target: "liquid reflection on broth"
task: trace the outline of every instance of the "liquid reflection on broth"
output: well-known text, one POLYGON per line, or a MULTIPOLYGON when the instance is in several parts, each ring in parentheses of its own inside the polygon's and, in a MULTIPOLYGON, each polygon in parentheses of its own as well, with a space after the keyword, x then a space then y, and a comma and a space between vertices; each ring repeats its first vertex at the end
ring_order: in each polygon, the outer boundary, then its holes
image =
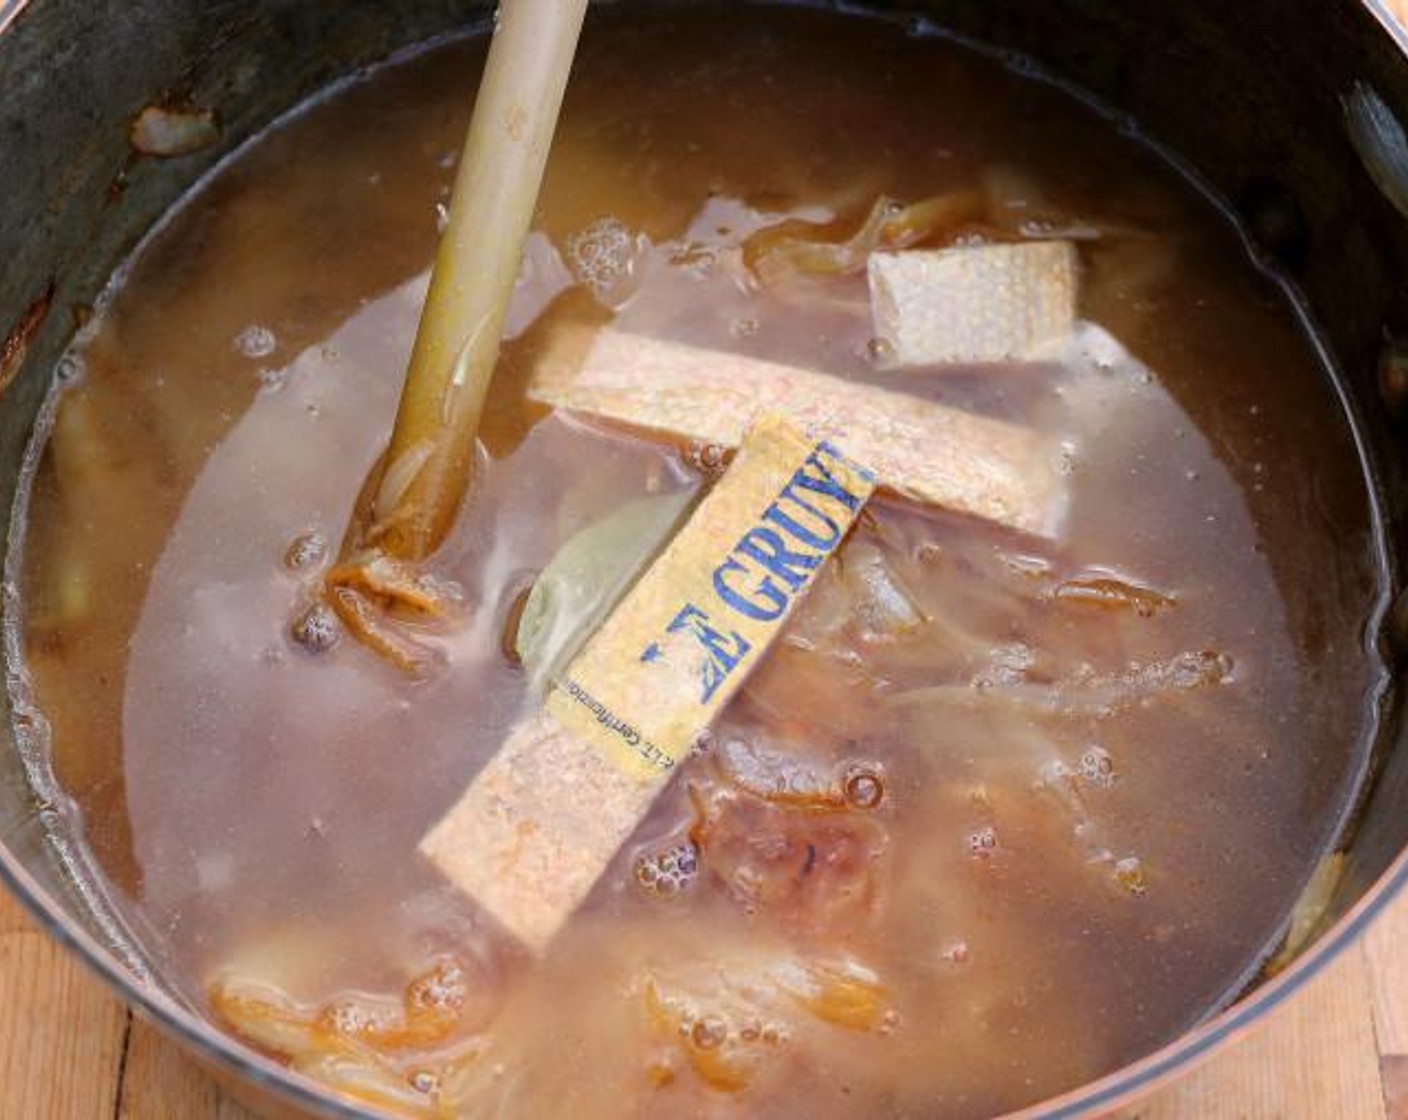
POLYGON ((1381 586, 1369 499, 1351 434, 1309 340, 1276 283, 1254 271, 1222 217, 1146 149, 1080 104, 936 37, 835 14, 706 6, 593 13, 570 91, 482 434, 488 461, 435 570, 463 591, 464 613, 425 632, 444 665, 415 682, 308 613, 365 475, 386 439, 482 44, 451 42, 370 74, 284 121, 195 191, 141 249, 77 354, 85 375, 65 396, 36 485, 27 570, 28 658, 54 733, 55 763, 124 909, 188 997, 248 1041, 345 1093, 411 1115, 989 1115, 1062 1091, 1147 1053, 1233 997, 1274 947, 1298 891, 1333 838, 1362 774, 1381 669, 1364 638, 1381 586), (510 636, 525 591, 570 538, 634 500, 707 487, 727 457, 544 408, 527 396, 538 360, 565 330, 611 329, 773 361, 1022 424, 1062 446, 1069 508, 1054 540, 889 498, 874 501, 699 753, 684 765, 543 959, 532 962, 416 851, 536 699, 510 636), (877 359, 864 275, 774 274, 759 284, 741 246, 777 245, 776 227, 844 242, 883 196, 910 203, 978 191, 982 216, 947 230, 947 241, 1069 238, 1079 250, 1078 336, 1046 362, 891 372, 877 359))

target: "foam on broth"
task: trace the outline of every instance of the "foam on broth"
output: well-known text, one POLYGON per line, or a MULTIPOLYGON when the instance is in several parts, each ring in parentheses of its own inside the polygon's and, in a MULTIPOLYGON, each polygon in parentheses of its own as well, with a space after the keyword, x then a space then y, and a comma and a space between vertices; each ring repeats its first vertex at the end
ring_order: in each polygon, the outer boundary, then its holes
POLYGON ((26 579, 29 665, 53 728, 55 764, 122 904, 180 987, 199 1005, 213 976, 235 973, 276 986, 309 1009, 346 993, 394 993, 438 960, 468 961, 483 1022, 468 1015, 453 1044, 493 1075, 462 1078, 465 1107, 501 1100, 510 1115, 988 1115, 1059 1092, 1148 1052, 1233 996, 1265 957, 1360 778, 1381 670, 1364 635, 1381 587, 1370 501, 1348 423, 1283 290, 1253 269, 1228 222, 1139 143, 1079 103, 935 36, 834 14, 707 6, 594 11, 570 90, 483 435, 489 460, 437 568, 463 585, 471 610, 434 639, 448 654, 444 672, 417 684, 350 641, 314 657, 288 636, 318 568, 287 565, 289 544, 312 531, 335 543, 388 429, 483 44, 452 41, 366 76, 290 116, 200 185, 140 249, 77 355, 85 374, 65 395, 35 486, 26 579), (1068 442, 1072 509, 1060 540, 1044 542, 933 510, 877 503, 699 757, 685 766, 544 962, 529 965, 415 851, 532 700, 500 640, 512 603, 568 536, 634 497, 707 484, 690 454, 527 406, 522 388, 550 331, 615 316, 618 326, 875 382, 1042 427, 1068 442), (863 212, 879 193, 906 199, 1002 180, 1013 210, 1070 215, 1101 236, 1082 241, 1081 315, 1124 344, 1111 361, 911 377, 876 371, 861 279, 800 300, 742 287, 729 250, 751 231, 790 216, 821 220, 863 212), (706 1010, 726 977, 840 952, 881 981, 888 1013, 874 1031, 791 1021, 743 1089, 713 1085, 648 1007, 650 991, 686 992, 706 1010), (883 775, 883 799, 843 835, 747 792, 749 776, 800 783, 860 765, 883 775), (638 861, 697 842, 698 872, 670 898, 643 887, 638 861), (631 268, 586 275, 580 234, 625 230, 631 268), (1133 582, 1174 602, 1129 610, 1079 590, 1133 582), (924 622, 910 629, 874 601, 896 588, 924 622))

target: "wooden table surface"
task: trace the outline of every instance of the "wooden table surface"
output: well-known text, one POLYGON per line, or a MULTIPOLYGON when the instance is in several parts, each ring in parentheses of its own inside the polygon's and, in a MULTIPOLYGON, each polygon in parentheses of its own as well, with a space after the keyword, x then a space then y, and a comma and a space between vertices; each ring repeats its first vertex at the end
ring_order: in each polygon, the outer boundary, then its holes
MULTIPOLYGON (((1154 1099, 1122 1116, 1127 1120, 1408 1120, 1408 898, 1403 898, 1363 941, 1256 1031, 1154 1099)), ((76 961, 37 930, 13 900, 0 891, 0 1120, 255 1120, 221 1093, 154 1029, 136 1018, 76 961)), ((1408 21, 1408 0, 1390 0, 1388 7, 1408 21)))

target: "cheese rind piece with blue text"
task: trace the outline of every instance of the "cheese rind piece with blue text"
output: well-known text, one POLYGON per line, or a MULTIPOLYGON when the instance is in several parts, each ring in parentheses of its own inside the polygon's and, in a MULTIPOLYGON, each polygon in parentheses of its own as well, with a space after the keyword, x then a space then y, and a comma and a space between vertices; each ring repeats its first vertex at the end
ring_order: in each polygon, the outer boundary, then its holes
POLYGON ((461 798, 421 842, 421 851, 438 869, 535 953, 543 950, 590 890, 673 773, 762 659, 826 560, 837 550, 874 488, 874 475, 826 438, 809 437, 776 416, 761 415, 749 430, 733 463, 552 686, 542 710, 518 725, 461 798))

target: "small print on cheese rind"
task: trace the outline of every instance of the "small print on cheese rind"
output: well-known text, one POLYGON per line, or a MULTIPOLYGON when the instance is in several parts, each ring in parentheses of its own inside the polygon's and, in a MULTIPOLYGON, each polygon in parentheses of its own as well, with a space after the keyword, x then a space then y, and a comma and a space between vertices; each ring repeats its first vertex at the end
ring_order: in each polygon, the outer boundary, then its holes
POLYGON ((1044 345, 1069 335, 1076 313, 1077 257, 1069 242, 1051 241, 938 250, 872 254, 867 263, 873 325, 884 367, 894 369, 1020 361, 1044 345))

